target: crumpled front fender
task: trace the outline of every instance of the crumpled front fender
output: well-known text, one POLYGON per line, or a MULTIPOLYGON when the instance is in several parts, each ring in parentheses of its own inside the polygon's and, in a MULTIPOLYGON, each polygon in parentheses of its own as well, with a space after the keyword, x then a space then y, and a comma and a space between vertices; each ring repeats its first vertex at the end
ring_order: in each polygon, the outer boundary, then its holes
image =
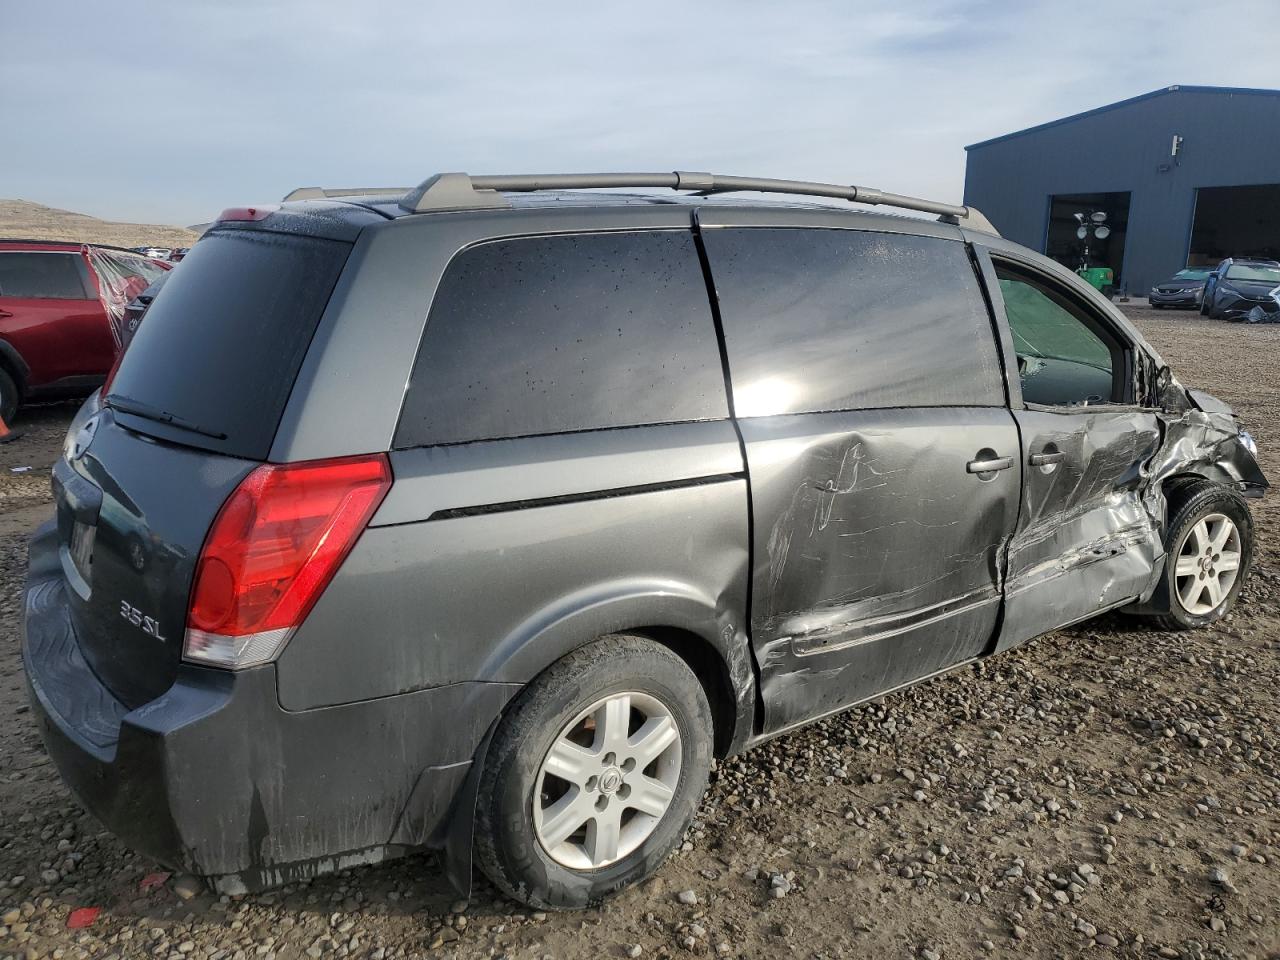
POLYGON ((1179 411, 1172 410, 1161 418, 1167 436, 1150 468, 1153 484, 1179 474, 1194 474, 1230 486, 1249 497, 1261 497, 1270 485, 1254 456, 1241 441, 1239 426, 1231 406, 1200 390, 1186 390, 1190 405, 1179 411))

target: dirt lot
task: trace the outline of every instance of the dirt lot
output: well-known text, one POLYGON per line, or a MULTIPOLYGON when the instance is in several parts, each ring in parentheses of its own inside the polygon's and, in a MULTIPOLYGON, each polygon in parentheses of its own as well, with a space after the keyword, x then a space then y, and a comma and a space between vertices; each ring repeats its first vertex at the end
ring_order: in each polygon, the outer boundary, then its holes
MULTIPOLYGON (((481 882, 469 907, 456 906, 432 856, 425 855, 238 900, 199 894, 187 901, 78 809, 47 762, 25 704, 17 639, 26 531, 48 507, 47 474, 72 408, 63 404, 24 416, 28 437, 0 449, 0 724, 0 957, 152 956, 161 958, 468 957, 724 956, 877 957, 1068 956, 1084 953, 1194 958, 1280 956, 1280 510, 1275 497, 1254 505, 1259 543, 1253 575, 1232 618, 1202 633, 1156 633, 1118 616, 1046 637, 1008 654, 836 717, 720 766, 688 842, 654 880, 593 912, 550 915, 523 911, 481 882), (72 909, 103 908, 86 929, 67 929, 72 909)), ((1267 473, 1280 478, 1280 327, 1248 328, 1137 308, 1132 313, 1182 378, 1233 403, 1258 439, 1267 473)))

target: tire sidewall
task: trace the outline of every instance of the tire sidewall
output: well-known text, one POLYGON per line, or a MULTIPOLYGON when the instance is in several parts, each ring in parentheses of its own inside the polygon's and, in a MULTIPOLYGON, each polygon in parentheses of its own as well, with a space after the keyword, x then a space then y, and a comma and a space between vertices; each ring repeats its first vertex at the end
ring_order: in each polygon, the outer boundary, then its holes
POLYGON ((674 655, 652 643, 666 655, 651 663, 651 657, 643 657, 644 674, 614 660, 593 665, 559 689, 541 696, 535 693, 523 707, 518 733, 501 744, 494 760, 492 793, 483 799, 482 823, 494 832, 491 852, 498 860, 499 876, 493 878, 522 901, 549 908, 580 908, 598 902, 653 873, 680 841, 706 789, 711 759, 712 730, 710 710, 697 678, 674 655), (592 871, 573 870, 556 862, 545 852, 535 834, 532 819, 533 790, 544 757, 567 723, 596 700, 627 691, 644 693, 657 698, 669 709, 681 736, 681 772, 672 803, 654 831, 637 849, 614 864, 592 871))
POLYGON ((1167 597, 1169 613, 1181 624, 1189 628, 1203 627, 1220 619, 1232 609, 1245 582, 1251 566, 1253 546, 1252 518, 1247 505, 1239 495, 1229 489, 1216 485, 1206 485, 1204 489, 1193 496, 1179 508, 1172 520, 1166 540, 1167 555, 1161 589, 1167 597), (1192 614, 1183 607, 1177 590, 1176 573, 1177 553, 1190 529, 1205 516, 1219 512, 1229 517, 1236 525, 1241 540, 1241 561, 1237 577, 1224 602, 1208 614, 1200 615, 1192 614))
POLYGON ((0 369, 0 415, 7 426, 11 426, 15 418, 20 401, 20 394, 16 383, 10 374, 5 369, 0 369))

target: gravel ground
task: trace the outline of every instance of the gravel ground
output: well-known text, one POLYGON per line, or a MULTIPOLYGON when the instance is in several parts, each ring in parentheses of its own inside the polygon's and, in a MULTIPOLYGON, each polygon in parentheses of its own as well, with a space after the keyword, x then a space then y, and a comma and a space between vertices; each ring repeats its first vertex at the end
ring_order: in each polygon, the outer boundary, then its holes
MULTIPOLYGON (((547 915, 523 911, 481 882, 470 905, 455 904, 431 854, 349 872, 264 895, 229 899, 191 891, 118 843, 73 802, 46 759, 25 703, 18 646, 18 612, 26 533, 48 504, 46 476, 71 409, 64 406, 23 415, 29 437, 0 449, 0 723, 0 957, 290 958, 700 956, 898 957, 1069 956, 1083 952, 1150 957, 1280 957, 1280 541, 1275 497, 1254 505, 1259 542, 1253 574, 1232 617, 1201 633, 1153 632, 1117 615, 1037 640, 1023 648, 794 733, 721 766, 683 849, 649 883, 592 912, 547 915)), ((1134 307, 1132 314, 1183 379, 1233 403, 1258 439, 1269 475, 1280 475, 1280 328, 1247 328, 1134 307)))

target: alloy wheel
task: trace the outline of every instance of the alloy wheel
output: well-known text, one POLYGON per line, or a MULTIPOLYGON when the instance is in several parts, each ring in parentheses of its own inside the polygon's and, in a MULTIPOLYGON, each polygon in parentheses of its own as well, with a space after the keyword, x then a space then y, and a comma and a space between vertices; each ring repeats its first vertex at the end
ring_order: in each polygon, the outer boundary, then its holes
POLYGON ((1176 554, 1174 575, 1179 602, 1188 613, 1197 616, 1208 615, 1222 605, 1235 585, 1241 564, 1241 538, 1234 521, 1219 512, 1202 517, 1185 535, 1176 554))
POLYGON ((679 782, 682 760, 680 732, 670 709, 654 696, 636 692, 612 694, 592 704, 563 728, 544 757, 533 786, 532 811, 536 837, 546 854, 561 865, 578 870, 597 869, 618 861, 637 849, 653 832, 670 806, 679 782))

